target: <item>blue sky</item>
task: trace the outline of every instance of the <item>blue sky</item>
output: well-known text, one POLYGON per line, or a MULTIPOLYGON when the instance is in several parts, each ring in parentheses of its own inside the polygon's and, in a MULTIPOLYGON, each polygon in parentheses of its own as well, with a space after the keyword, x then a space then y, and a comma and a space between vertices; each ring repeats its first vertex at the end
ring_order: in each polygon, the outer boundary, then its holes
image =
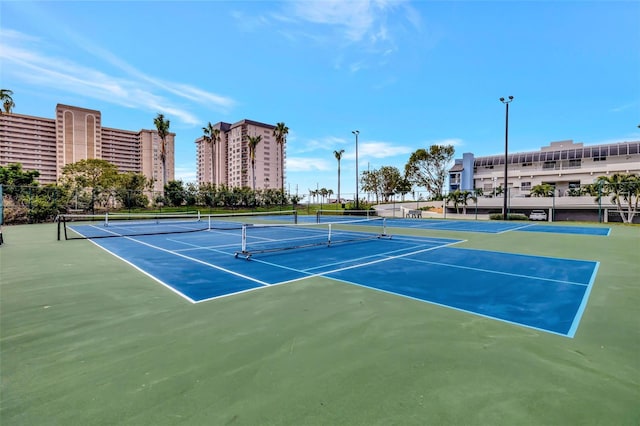
POLYGON ((103 126, 131 130, 152 129, 155 113, 162 112, 171 122, 171 131, 176 133, 176 177, 186 182, 195 181, 195 142, 208 122, 235 122, 246 118, 268 123, 285 122, 290 129, 287 152, 287 188, 304 195, 317 186, 337 190, 337 162, 332 151, 343 149, 341 189, 343 194, 355 190, 355 129, 359 130, 359 171, 390 165, 402 170, 412 151, 435 144, 454 144, 457 158, 470 151, 477 156, 504 153, 505 108, 498 98, 513 95, 509 120, 509 152, 535 150, 551 141, 570 139, 588 144, 640 140, 640 2, 554 1, 370 1, 308 0, 304 1, 60 2, 0 1, 0 86, 14 91, 15 113, 53 118, 56 103, 101 110, 103 126))

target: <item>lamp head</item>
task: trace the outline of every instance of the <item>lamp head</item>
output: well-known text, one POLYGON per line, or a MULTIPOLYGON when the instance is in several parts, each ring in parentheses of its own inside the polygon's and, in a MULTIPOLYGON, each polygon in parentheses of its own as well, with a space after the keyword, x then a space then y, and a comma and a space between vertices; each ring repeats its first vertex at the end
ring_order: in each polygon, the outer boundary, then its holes
POLYGON ((504 97, 501 97, 499 100, 502 102, 506 101, 505 100, 504 97))
POLYGON ((513 96, 509 96, 509 100, 513 100, 515 98, 513 96))
POLYGON ((359 130, 356 130, 354 131, 351 132, 356 135, 359 134, 359 130))

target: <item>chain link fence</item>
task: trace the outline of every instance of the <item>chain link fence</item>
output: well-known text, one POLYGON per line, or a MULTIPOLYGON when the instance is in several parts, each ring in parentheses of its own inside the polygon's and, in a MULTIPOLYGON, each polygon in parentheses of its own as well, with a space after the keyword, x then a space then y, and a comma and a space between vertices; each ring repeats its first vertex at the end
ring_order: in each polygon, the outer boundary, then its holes
POLYGON ((278 190, 263 190, 253 191, 247 188, 221 189, 217 190, 192 188, 179 191, 158 192, 138 190, 92 188, 78 188, 72 189, 59 186, 18 186, 0 185, 1 200, 0 209, 0 224, 14 224, 51 222, 60 214, 76 213, 91 214, 114 211, 138 212, 163 211, 179 212, 184 211, 191 211, 195 208, 204 212, 212 212, 220 210, 259 209, 273 209, 284 210, 294 208, 300 199, 286 195, 278 190))

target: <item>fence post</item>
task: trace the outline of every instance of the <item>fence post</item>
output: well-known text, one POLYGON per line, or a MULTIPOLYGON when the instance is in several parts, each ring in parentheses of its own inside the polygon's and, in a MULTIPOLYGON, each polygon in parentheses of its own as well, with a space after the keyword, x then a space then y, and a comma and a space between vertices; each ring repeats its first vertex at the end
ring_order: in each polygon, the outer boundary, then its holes
POLYGON ((598 181, 598 213, 599 223, 602 223, 602 207, 601 203, 602 193, 602 180, 598 181))

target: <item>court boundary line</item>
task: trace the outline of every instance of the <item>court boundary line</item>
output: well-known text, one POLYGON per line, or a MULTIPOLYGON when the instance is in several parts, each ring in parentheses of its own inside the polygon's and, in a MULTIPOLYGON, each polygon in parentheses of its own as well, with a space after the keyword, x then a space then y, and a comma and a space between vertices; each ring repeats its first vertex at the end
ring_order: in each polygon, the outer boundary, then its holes
MULTIPOLYGON (((545 281, 549 281, 557 283, 561 283, 573 285, 584 286, 584 287, 588 286, 588 283, 581 283, 577 282, 560 280, 556 280, 549 278, 544 278, 520 274, 490 270, 485 269, 466 266, 442 263, 416 259, 402 259, 404 260, 418 263, 422 263, 455 268, 489 273, 516 277, 529 279, 533 279, 545 281)), ((537 256, 530 256, 533 257, 539 257, 537 256)))
POLYGON ((461 312, 485 318, 493 321, 497 321, 542 332, 547 333, 554 334, 559 336, 573 338, 573 336, 529 325, 495 317, 488 315, 448 305, 403 294, 394 292, 389 290, 381 289, 343 279, 331 277, 326 277, 326 278, 347 284, 357 286, 403 298, 429 304, 447 309, 452 309, 461 312))
POLYGON ((135 238, 125 237, 130 240, 157 250, 161 251, 178 256, 191 261, 231 274, 265 286, 273 285, 265 282, 230 270, 217 265, 212 264, 183 254, 175 251, 156 246, 152 244, 137 240, 135 238))
POLYGON ((361 267, 384 262, 401 258, 414 254, 435 250, 462 242, 465 242, 462 240, 458 242, 445 244, 440 246, 432 247, 427 248, 413 252, 395 256, 386 256, 383 254, 378 254, 384 258, 356 265, 352 265, 312 275, 313 276, 324 276, 331 273, 341 272, 341 271, 359 268, 361 267))
POLYGON ((196 301, 158 278, 150 273, 144 270, 132 262, 126 259, 103 246, 97 243, 99 242, 89 239, 88 239, 92 244, 103 250, 118 259, 124 262, 153 280, 159 283, 174 293, 185 299, 191 303, 196 303, 196 301))
MULTIPOLYGON (((251 261, 253 261, 274 267, 289 270, 300 273, 305 274, 311 277, 317 276, 323 273, 315 272, 309 272, 310 270, 317 269, 334 265, 347 263, 347 261, 342 261, 334 262, 317 266, 311 268, 303 269, 298 269, 281 265, 257 258, 251 258, 251 261)), ((352 259, 349 259, 350 262, 355 262, 362 261, 363 259, 383 257, 388 256, 388 254, 400 251, 407 250, 414 248, 415 247, 407 247, 407 248, 389 251, 386 252, 373 254, 352 259)), ((288 282, 297 280, 302 278, 296 278, 298 279, 283 281, 288 282)), ((443 246, 437 246, 435 247, 429 247, 432 248, 437 248, 443 246)))
POLYGON ((601 262, 597 261, 593 271, 591 279, 584 294, 580 305, 579 306, 571 326, 568 332, 569 337, 573 338, 576 333, 587 305, 590 295, 592 289, 596 279, 598 270, 601 262))
POLYGON ((557 257, 541 255, 524 253, 520 252, 509 252, 498 250, 488 250, 480 248, 472 247, 463 247, 464 250, 485 251, 493 253, 498 253, 510 255, 521 256, 538 257, 547 259, 572 261, 587 262, 597 263, 598 261, 591 260, 579 259, 564 257, 557 257))
POLYGON ((514 228, 507 229, 502 231, 496 232, 497 235, 501 234, 516 231, 529 227, 535 226, 535 224, 526 224, 526 225, 514 227, 514 228))
POLYGON ((170 290, 179 295, 191 303, 194 304, 213 299, 238 294, 263 288, 267 288, 281 283, 270 284, 256 279, 198 259, 187 256, 175 251, 159 247, 127 236, 121 237, 123 238, 136 243, 186 259, 202 265, 216 269, 261 285, 262 287, 247 289, 210 298, 197 300, 191 298, 177 289, 161 280, 157 277, 145 271, 133 263, 108 249, 102 246, 92 239, 88 239, 91 243, 95 245, 117 258, 132 266, 138 270, 170 290))

